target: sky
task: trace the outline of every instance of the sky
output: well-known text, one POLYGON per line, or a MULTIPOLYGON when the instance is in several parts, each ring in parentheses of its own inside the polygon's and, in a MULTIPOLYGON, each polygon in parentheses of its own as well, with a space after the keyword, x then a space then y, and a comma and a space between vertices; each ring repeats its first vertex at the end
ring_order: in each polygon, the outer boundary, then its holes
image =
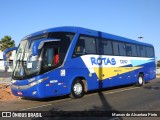
POLYGON ((153 44, 155 48, 155 51, 157 59, 160 59, 160 0, 0 0, 0 40, 6 35, 12 36, 13 41, 14 39, 17 47, 22 38, 30 34, 44 29, 63 26, 75 26, 87 28, 96 30, 124 37, 144 42, 153 44), (138 39, 139 35, 143 37, 143 39, 138 39))

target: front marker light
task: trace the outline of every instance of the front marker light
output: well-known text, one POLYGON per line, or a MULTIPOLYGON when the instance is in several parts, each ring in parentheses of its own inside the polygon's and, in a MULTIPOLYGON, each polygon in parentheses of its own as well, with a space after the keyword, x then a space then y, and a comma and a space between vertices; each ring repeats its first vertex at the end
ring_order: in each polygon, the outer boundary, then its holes
POLYGON ((17 81, 12 79, 11 82, 12 84, 16 82, 17 81))

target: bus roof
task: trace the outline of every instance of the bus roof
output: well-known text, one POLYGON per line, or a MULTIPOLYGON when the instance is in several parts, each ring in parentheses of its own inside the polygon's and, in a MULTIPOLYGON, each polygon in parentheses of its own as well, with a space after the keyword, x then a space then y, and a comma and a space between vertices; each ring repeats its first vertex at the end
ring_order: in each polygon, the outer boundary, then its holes
POLYGON ((152 45, 147 43, 141 42, 134 40, 119 36, 103 32, 89 29, 80 27, 64 26, 63 27, 59 27, 51 28, 43 30, 42 30, 38 32, 33 33, 25 37, 25 38, 29 38, 35 36, 46 33, 55 32, 72 32, 76 33, 78 32, 80 34, 90 35, 92 36, 106 38, 113 40, 125 42, 144 45, 150 46, 154 46, 152 45))

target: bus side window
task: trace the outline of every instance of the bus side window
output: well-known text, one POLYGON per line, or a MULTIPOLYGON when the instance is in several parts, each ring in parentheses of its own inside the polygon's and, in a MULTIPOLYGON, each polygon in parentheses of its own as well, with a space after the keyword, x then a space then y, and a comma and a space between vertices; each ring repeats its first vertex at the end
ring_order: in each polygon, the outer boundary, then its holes
POLYGON ((131 44, 132 51, 132 55, 133 57, 137 57, 138 55, 137 51, 136 46, 135 44, 131 44))
POLYGON ((74 50, 73 57, 77 57, 87 54, 96 54, 96 39, 93 37, 82 35, 81 34, 78 40, 74 50))
POLYGON ((126 55, 128 56, 132 56, 132 49, 130 44, 126 44, 126 55))
POLYGON ((154 57, 154 48, 152 47, 146 47, 146 48, 147 57, 151 58, 149 57, 154 57))
POLYGON ((87 36, 82 38, 85 39, 85 50, 86 54, 96 54, 96 39, 93 37, 89 37, 87 36))
POLYGON ((102 55, 112 55, 113 54, 112 43, 112 42, 106 39, 100 39, 99 46, 99 53, 102 55))
POLYGON ((59 65, 60 65, 59 50, 59 49, 60 48, 56 47, 51 46, 53 47, 49 46, 51 47, 46 47, 44 50, 43 59, 42 66, 42 70, 43 72, 47 72, 47 71, 51 70, 59 65))
POLYGON ((53 66, 53 59, 52 61, 53 57, 53 48, 47 48, 44 55, 44 60, 43 61, 44 67, 49 67, 53 66))
POLYGON ((125 44, 120 42, 119 45, 119 50, 120 56, 126 56, 126 49, 125 51, 126 47, 125 44))
POLYGON ((146 57, 146 53, 145 46, 139 46, 140 52, 141 57, 146 57))
POLYGON ((74 56, 78 57, 78 56, 86 54, 85 53, 85 44, 84 39, 79 39, 76 45, 74 52, 74 56))
POLYGON ((141 57, 140 48, 139 44, 138 46, 137 44, 137 56, 140 57, 141 57))
POLYGON ((147 53, 146 48, 146 47, 141 45, 137 45, 137 52, 139 57, 146 57, 146 51, 147 53))
POLYGON ((118 42, 114 42, 116 41, 112 42, 113 44, 113 54, 116 56, 120 55, 119 54, 119 48, 118 50, 119 46, 118 48, 118 42))

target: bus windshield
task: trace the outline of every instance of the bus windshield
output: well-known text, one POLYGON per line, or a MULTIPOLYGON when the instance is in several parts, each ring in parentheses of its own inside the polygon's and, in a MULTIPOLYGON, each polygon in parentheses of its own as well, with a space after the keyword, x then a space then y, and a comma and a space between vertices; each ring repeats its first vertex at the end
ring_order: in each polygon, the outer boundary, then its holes
POLYGON ((17 51, 16 56, 14 60, 13 71, 14 69, 13 73, 13 77, 16 78, 21 79, 26 78, 26 77, 36 73, 39 72, 40 68, 40 63, 39 56, 32 56, 32 52, 28 47, 28 40, 22 40, 20 43, 20 44, 17 51))
POLYGON ((40 40, 45 39, 45 38, 41 38, 43 39, 37 37, 38 39, 33 38, 29 39, 26 39, 21 41, 17 51, 16 56, 14 60, 13 71, 13 78, 16 79, 24 79, 29 78, 36 75, 41 74, 48 71, 53 69, 61 65, 63 62, 68 49, 71 41, 73 38, 74 34, 72 33, 66 33, 59 32, 55 33, 48 33, 48 35, 46 38, 49 38, 60 39, 60 41, 52 41, 44 43, 43 47, 42 48, 38 50, 38 55, 33 56, 32 53, 32 49, 34 42, 40 40))

